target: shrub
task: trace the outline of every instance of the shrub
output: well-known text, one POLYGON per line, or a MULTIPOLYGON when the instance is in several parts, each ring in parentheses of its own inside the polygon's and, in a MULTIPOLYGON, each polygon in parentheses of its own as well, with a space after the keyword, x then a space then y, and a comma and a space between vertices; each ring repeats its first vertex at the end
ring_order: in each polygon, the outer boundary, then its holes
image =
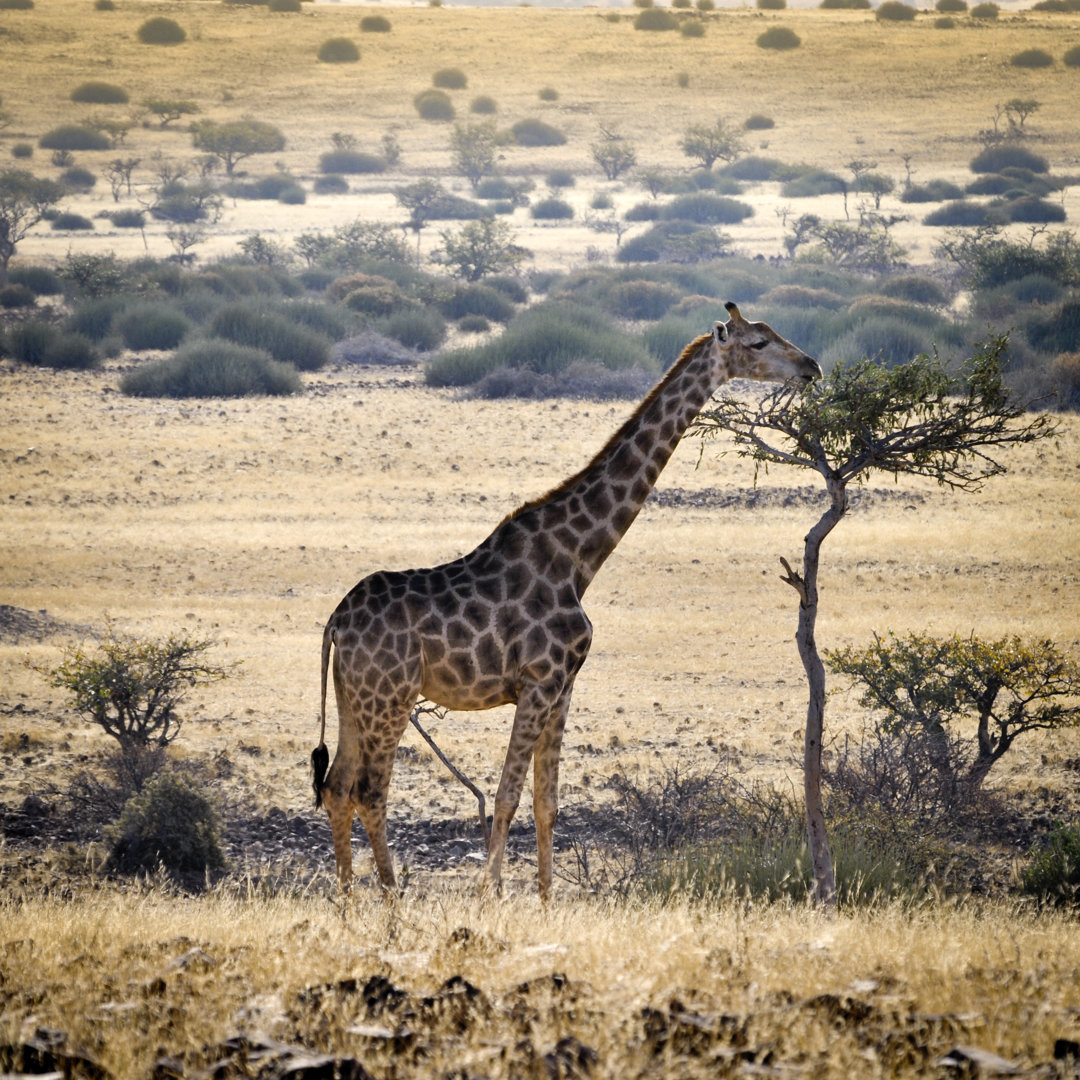
POLYGON ((559 94, 558 90, 550 86, 544 86, 538 92, 538 96, 542 101, 549 102, 553 102, 559 100, 559 94))
POLYGON ((9 273, 9 283, 27 286, 36 296, 54 296, 63 293, 63 283, 60 277, 55 271, 43 266, 25 265, 12 268, 9 273))
POLYGON ((563 145, 567 142, 565 135, 555 127, 539 119, 531 118, 519 121, 512 126, 511 130, 517 145, 534 147, 563 145))
POLYGON ((778 159, 754 155, 750 155, 725 165, 720 171, 721 176, 743 181, 758 182, 781 179, 785 166, 778 159))
POLYGON ((504 293, 486 284, 471 283, 459 286, 447 298, 440 302, 439 308, 443 315, 450 319, 459 320, 469 315, 482 316, 488 320, 503 323, 507 322, 515 314, 515 305, 504 293))
POLYGON ((492 97, 485 95, 479 95, 473 99, 470 105, 470 111, 475 114, 480 115, 494 115, 497 111, 497 103, 492 97))
POLYGON ((922 202, 937 202, 962 198, 964 193, 955 183, 941 179, 934 179, 920 185, 913 185, 903 190, 899 197, 901 202, 917 203, 922 202))
POLYGON ((439 347, 445 339, 447 331, 447 324, 438 311, 428 308, 400 309, 374 323, 372 327, 375 331, 393 339, 410 348, 422 352, 431 351, 439 347))
POLYGON ((1080 898, 1080 827, 1057 824, 1040 845, 1031 852, 1028 866, 1022 871, 1021 882, 1023 891, 1038 898, 1041 902, 1062 906, 1076 906, 1080 898))
POLYGON ((1044 68, 1053 66, 1053 58, 1050 53, 1038 48, 1029 48, 1014 54, 1010 59, 1010 64, 1017 67, 1030 68, 1044 68))
POLYGON ((756 43, 760 48, 778 50, 790 50, 799 47, 801 40, 797 34, 789 28, 774 26, 757 36, 756 43))
POLYGON ((650 221, 655 221, 660 219, 662 207, 659 203, 650 200, 640 202, 629 208, 624 215, 624 220, 631 222, 650 221))
POLYGON ((160 867, 184 877, 201 877, 224 868, 225 862, 220 839, 220 827, 216 812, 199 785, 189 778, 168 771, 150 782, 126 804, 117 822, 105 830, 110 844, 109 867, 122 873, 153 872, 160 867))
POLYGON ((967 0, 936 0, 935 7, 936 11, 943 14, 950 13, 954 14, 968 11, 968 4, 967 0))
POLYGON ((705 192, 679 196, 662 208, 661 218, 667 220, 680 220, 711 225, 737 223, 753 215, 753 208, 747 204, 734 199, 705 192))
POLYGON ((433 89, 428 89, 419 93, 414 99, 414 106, 421 118, 426 120, 448 122, 454 119, 456 112, 452 102, 448 95, 443 90, 433 89))
POLYGON ((528 302, 528 291, 519 280, 511 276, 497 274, 487 276, 484 283, 488 287, 494 289, 515 304, 523 304, 528 302))
POLYGON ((80 334, 97 341, 103 341, 112 331, 114 320, 125 309, 125 300, 119 295, 108 295, 89 299, 80 303, 65 321, 64 325, 66 330, 80 334))
POLYGON ((0 10, 30 10, 34 8, 34 0, 0 0, 0 10))
POLYGON ((81 334, 57 331, 54 327, 49 326, 44 334, 36 328, 43 324, 26 323, 12 331, 9 337, 8 346, 13 355, 23 362, 58 369, 88 370, 100 366, 100 356, 89 338, 81 334), (25 335, 19 332, 31 328, 25 335))
POLYGON ((176 348, 191 329, 191 323, 183 313, 169 305, 151 301, 139 304, 126 311, 117 321, 116 326, 126 346, 133 351, 160 350, 171 350, 176 348))
POLYGON ((30 319, 13 326, 7 337, 7 350, 16 361, 33 366, 43 366, 48 349, 59 339, 59 332, 54 325, 30 319))
POLYGON ((663 9, 650 7, 643 10, 634 18, 633 25, 635 30, 660 31, 670 31, 678 28, 678 21, 667 11, 663 9))
POLYGON ((137 36, 140 41, 147 44, 170 45, 182 43, 186 38, 186 33, 180 25, 171 19, 159 16, 148 19, 142 24, 137 32, 137 36))
POLYGON ((94 226, 93 221, 82 215, 69 211, 58 213, 51 223, 51 229, 58 231, 78 231, 93 230, 94 226))
POLYGON ((935 19, 933 25, 936 29, 953 29, 956 25, 956 21, 950 16, 940 16, 935 19))
POLYGON ((376 33, 386 33, 391 31, 391 23, 387 17, 380 15, 369 15, 362 17, 360 23, 360 28, 361 32, 376 33))
POLYGON ((295 323, 284 314, 264 304, 234 304, 225 306, 217 312, 211 323, 211 333, 234 343, 266 352, 275 360, 292 365, 300 370, 311 371, 321 368, 328 359, 330 343, 327 338, 295 323))
POLYGON ((575 186, 576 179, 573 173, 567 169, 560 168, 550 171, 545 178, 545 182, 549 188, 567 188, 575 186))
MULTIPOLYGON (((760 113, 750 114, 744 122, 744 129, 752 131, 769 130, 775 127, 775 122, 772 117, 760 113)), ((734 175, 730 173, 725 170, 726 175, 734 175)))
POLYGON ((0 308, 9 310, 30 308, 36 306, 36 296, 33 290, 22 284, 16 283, 10 283, 0 288, 0 308))
POLYGON ((971 17, 975 19, 988 20, 992 20, 997 18, 1000 12, 1000 8, 996 3, 990 2, 981 2, 972 7, 970 11, 971 17))
POLYGON ((299 376, 294 366, 273 360, 266 352, 216 339, 194 341, 182 347, 173 357, 141 366, 123 376, 120 386, 122 392, 131 396, 181 398, 237 397, 294 394, 301 388, 299 376))
POLYGON ((770 290, 760 298, 761 304, 811 308, 823 308, 835 310, 846 306, 847 302, 845 298, 830 290, 795 284, 784 284, 770 290))
POLYGON ((638 320, 656 320, 662 318, 681 297, 680 291, 674 287, 665 283, 646 280, 632 280, 614 283, 607 291, 604 306, 613 314, 622 318, 638 320))
POLYGON ((1059 223, 1065 221, 1066 215, 1064 207, 1058 203, 1050 202, 1032 195, 1021 195, 1020 197, 1012 199, 1001 208, 1008 221, 1016 223, 1059 223))
POLYGON ((65 186, 71 189, 81 191, 88 191, 93 188, 97 181, 97 177, 87 168, 80 166, 73 166, 62 173, 60 179, 65 186))
POLYGON ((1080 45, 1072 47, 1065 52, 1063 56, 1063 62, 1066 66, 1073 67, 1080 67, 1080 45))
POLYGON ((756 0, 756 6, 761 10, 784 10, 787 6, 787 0, 756 0))
POLYGON ((1046 159, 1024 147, 1012 144, 1003 144, 995 146, 987 147, 974 157, 969 164, 971 171, 977 173, 1001 173, 1008 168, 1019 168, 1026 169, 1034 173, 1047 173, 1050 168, 1046 159))
POLYGON ((707 226, 699 226, 691 222, 674 220, 659 222, 646 232, 623 243, 615 256, 618 262, 664 262, 686 263, 707 261, 721 257, 728 253, 730 238, 707 226))
POLYGON ((716 9, 714 0, 696 0, 695 6, 699 12, 710 12, 716 9))
POLYGON ((52 129, 40 137, 39 146, 45 149, 75 151, 91 151, 106 150, 111 147, 110 141, 104 134, 91 128, 75 124, 66 124, 52 129))
POLYGON ((355 150, 339 149, 323 153, 319 160, 319 170, 324 174, 347 174, 351 175, 380 173, 386 171, 387 165, 385 158, 375 154, 355 150))
POLYGON ((1043 352, 1060 353, 1068 353, 1080 351, 1080 299, 1074 298, 1066 300, 1048 317, 1038 322, 1033 322, 1028 328, 1027 336, 1033 346, 1043 352))
POLYGON ((22 159, 26 159, 33 156, 34 149, 31 143, 19 142, 13 144, 11 149, 13 158, 22 159))
POLYGON ((354 63, 360 60, 360 53, 354 42, 341 36, 325 40, 318 49, 317 58, 322 63, 354 63))
POLYGON ((946 307, 950 302, 950 296, 946 289, 935 279, 921 274, 902 274, 887 278, 876 287, 881 295, 933 307, 946 307))
POLYGON ((885 0, 879 6, 875 14, 878 21, 910 21, 914 19, 916 14, 916 9, 898 0, 885 0))
POLYGON ((683 37, 692 38, 699 38, 705 36, 705 28, 704 23, 696 21, 684 21, 680 26, 680 31, 683 37))
POLYGON ((350 189, 347 180, 342 176, 335 174, 317 176, 313 182, 312 189, 315 194, 332 195, 347 194, 350 189))
POLYGON ((461 331, 467 333, 483 333, 488 331, 492 328, 489 320, 482 315, 475 314, 464 316, 457 321, 457 328, 461 331))
POLYGON ((845 9, 858 10, 871 9, 871 0, 821 0, 820 8, 828 10, 845 9))
POLYGON ((432 79, 433 86, 445 90, 458 90, 467 88, 467 78, 464 72, 457 68, 444 68, 435 72, 432 79))
POLYGON ((126 90, 113 84, 101 81, 88 81, 82 83, 73 90, 70 96, 73 102, 97 104, 126 104, 129 100, 129 96, 126 90))
POLYGON ((549 197, 533 204, 530 210, 531 216, 537 220, 567 220, 574 217, 573 207, 565 201, 555 197, 549 197))
POLYGON ((843 178, 827 170, 815 168, 810 168, 783 182, 780 193, 786 198, 805 197, 813 197, 829 194, 836 194, 844 191, 845 185, 843 178))
POLYGON ((601 191, 596 191, 592 197, 589 204, 591 209, 598 210, 608 210, 613 209, 614 205, 613 199, 607 192, 601 191))
POLYGON ((268 11, 279 13, 298 13, 302 11, 302 6, 300 0, 269 0, 268 7, 268 11))
POLYGON ((116 6, 114 0, 95 0, 94 6, 95 10, 104 11, 112 11, 116 9, 116 6))

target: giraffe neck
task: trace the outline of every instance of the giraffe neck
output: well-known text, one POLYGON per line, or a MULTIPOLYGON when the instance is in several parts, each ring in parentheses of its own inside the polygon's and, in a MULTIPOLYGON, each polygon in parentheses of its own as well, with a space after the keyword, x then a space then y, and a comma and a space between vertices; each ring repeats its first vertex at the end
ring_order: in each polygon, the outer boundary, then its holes
POLYGON ((517 526, 532 530, 546 538, 542 548, 563 563, 568 555, 579 597, 632 524, 685 431, 723 379, 717 379, 709 359, 708 335, 690 344, 680 358, 591 462, 582 470, 545 496, 523 506, 508 518, 500 530, 517 526))

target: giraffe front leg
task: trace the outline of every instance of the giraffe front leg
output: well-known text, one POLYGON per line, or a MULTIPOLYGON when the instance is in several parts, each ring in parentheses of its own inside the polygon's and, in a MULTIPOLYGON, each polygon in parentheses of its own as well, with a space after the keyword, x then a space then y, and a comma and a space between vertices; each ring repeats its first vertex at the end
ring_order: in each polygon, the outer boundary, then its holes
POLYGON ((534 815, 537 837, 538 869, 538 887, 541 900, 547 902, 550 897, 553 877, 553 832, 558 813, 558 786, 561 745, 568 712, 570 696, 568 691, 538 739, 534 753, 534 815))
POLYGON ((351 885, 353 875, 351 841, 351 828, 354 812, 353 805, 348 794, 342 795, 328 786, 322 793, 323 802, 328 814, 332 835, 338 881, 343 891, 348 891, 351 885))

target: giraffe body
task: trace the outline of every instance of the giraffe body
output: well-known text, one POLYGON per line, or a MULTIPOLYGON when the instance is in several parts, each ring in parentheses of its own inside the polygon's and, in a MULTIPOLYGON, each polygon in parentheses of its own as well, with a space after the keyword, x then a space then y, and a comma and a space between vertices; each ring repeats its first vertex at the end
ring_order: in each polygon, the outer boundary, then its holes
POLYGON ((590 464, 553 491, 513 512, 472 552, 437 567, 398 572, 380 571, 360 581, 343 599, 325 626, 322 651, 323 733, 328 666, 332 655, 339 724, 338 750, 328 773, 324 734, 313 757, 317 803, 326 805, 332 829, 338 875, 343 888, 352 881, 351 824, 354 812, 362 819, 383 886, 394 887, 395 876, 386 838, 386 802, 395 752, 418 696, 455 710, 477 710, 514 702, 516 710, 495 804, 486 870, 488 881, 498 886, 508 830, 519 801, 530 759, 534 765, 534 815, 537 832, 539 887, 544 898, 550 893, 560 748, 574 682, 591 646, 592 627, 581 600, 593 576, 630 526, 683 433, 719 384, 736 376, 772 381, 820 377, 818 363, 762 323, 750 323, 729 303, 730 320, 694 341, 590 464))

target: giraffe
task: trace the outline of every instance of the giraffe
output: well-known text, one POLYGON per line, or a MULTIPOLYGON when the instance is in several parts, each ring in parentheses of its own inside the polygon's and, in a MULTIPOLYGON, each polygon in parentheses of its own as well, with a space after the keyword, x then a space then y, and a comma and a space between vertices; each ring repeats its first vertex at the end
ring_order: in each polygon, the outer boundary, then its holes
POLYGON ((312 754, 316 807, 325 806, 331 825, 338 878, 345 890, 352 880, 351 823, 357 812, 367 833, 382 886, 395 888, 395 874, 386 836, 387 795, 395 753, 419 695, 452 710, 481 710, 512 702, 517 705, 495 802, 485 873, 486 883, 498 889, 509 827, 532 759, 539 893, 545 900, 551 891, 560 748, 575 679, 590 649, 592 627, 581 600, 593 577, 631 525, 686 429, 719 385, 735 376, 763 381, 812 380, 822 375, 817 362, 763 323, 747 321, 730 301, 727 320, 693 341, 591 462, 556 488, 510 513, 476 549, 444 565, 422 569, 377 572, 360 581, 342 600, 325 625, 322 644, 321 742, 312 754), (331 767, 325 740, 327 675, 331 652, 339 726, 337 750, 331 767))

